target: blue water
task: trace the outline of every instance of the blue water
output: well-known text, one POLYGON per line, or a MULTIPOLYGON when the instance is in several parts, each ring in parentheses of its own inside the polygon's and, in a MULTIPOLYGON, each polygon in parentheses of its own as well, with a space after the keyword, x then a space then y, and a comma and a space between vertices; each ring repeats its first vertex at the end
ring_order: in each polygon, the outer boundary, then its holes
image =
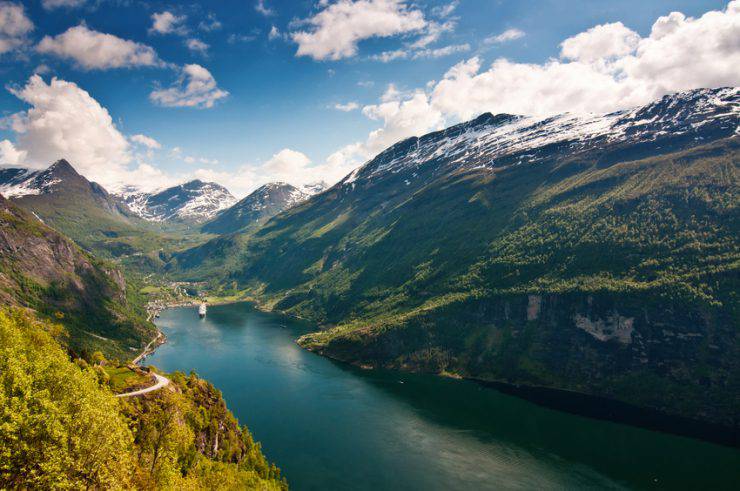
POLYGON ((360 370, 305 351, 293 342, 308 327, 280 316, 258 312, 246 303, 211 307, 205 319, 199 319, 195 308, 181 308, 164 311, 157 323, 169 341, 145 362, 166 370, 196 371, 222 391, 227 403, 242 424, 247 424, 269 459, 281 467, 293 490, 322 490, 651 489, 736 489, 740 478, 740 451, 694 440, 586 418, 551 410, 470 382, 396 372, 360 370))

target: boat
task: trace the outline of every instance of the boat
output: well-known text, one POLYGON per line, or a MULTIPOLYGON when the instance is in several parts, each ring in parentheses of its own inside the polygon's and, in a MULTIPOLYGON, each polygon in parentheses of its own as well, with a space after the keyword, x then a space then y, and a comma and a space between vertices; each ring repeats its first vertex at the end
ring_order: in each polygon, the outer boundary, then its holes
POLYGON ((199 306, 198 313, 200 318, 204 318, 206 316, 207 308, 206 304, 204 303, 203 303, 199 306))

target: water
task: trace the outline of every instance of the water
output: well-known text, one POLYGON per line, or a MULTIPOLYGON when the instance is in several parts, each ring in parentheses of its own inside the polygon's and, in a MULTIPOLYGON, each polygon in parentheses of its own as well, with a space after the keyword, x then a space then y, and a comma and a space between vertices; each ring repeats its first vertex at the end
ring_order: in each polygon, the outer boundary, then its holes
POLYGON ((146 361, 167 371, 195 371, 221 389, 228 405, 243 425, 247 424, 270 460, 279 464, 293 490, 383 490, 592 489, 740 489, 740 451, 699 441, 581 417, 548 409, 470 382, 388 371, 364 371, 304 351, 293 342, 307 327, 276 315, 258 312, 246 303, 211 307, 202 321, 193 307, 164 311, 158 323, 169 341, 146 361))

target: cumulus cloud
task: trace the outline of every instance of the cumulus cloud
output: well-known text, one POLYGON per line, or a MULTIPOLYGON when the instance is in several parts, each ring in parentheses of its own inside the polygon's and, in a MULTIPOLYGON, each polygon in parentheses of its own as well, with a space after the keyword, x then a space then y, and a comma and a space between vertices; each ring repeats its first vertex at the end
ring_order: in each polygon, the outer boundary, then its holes
POLYGON ((322 10, 311 17, 300 22, 309 28, 292 33, 291 37, 298 45, 297 56, 308 56, 316 60, 337 60, 357 55, 359 42, 374 37, 386 37, 420 31, 428 25, 420 9, 408 6, 403 0, 340 0, 332 4, 321 2, 322 10))
POLYGON ((188 64, 183 67, 178 81, 171 87, 150 92, 150 99, 156 104, 167 107, 178 107, 211 108, 218 101, 228 96, 228 92, 219 88, 215 79, 207 69, 197 64, 188 64))
POLYGON ((34 29, 34 25, 26 15, 23 5, 15 3, 0 1, 0 55, 11 51, 23 45, 27 42, 27 35, 34 29))
POLYGON ((8 140, 0 140, 0 166, 15 167, 24 165, 27 158, 27 151, 17 149, 13 143, 8 140))
POLYGON ((66 158, 88 177, 104 184, 118 180, 131 159, 128 142, 116 127, 108 111, 85 91, 73 83, 54 78, 48 84, 38 75, 32 75, 24 87, 11 89, 11 93, 31 107, 27 110, 15 115, 13 119, 12 128, 16 134, 16 143, 10 147, 7 139, 3 144, 3 159, 15 155, 15 164, 21 164, 36 168, 42 168, 61 158, 66 158))
POLYGON ((153 23, 149 31, 150 33, 161 34, 174 34, 183 35, 187 34, 187 29, 185 25, 186 17, 185 15, 176 15, 168 11, 161 12, 152 14, 151 18, 153 23))
POLYGON ((499 34, 488 37, 484 40, 484 43, 489 44, 500 44, 519 39, 525 36, 525 32, 521 30, 514 28, 510 28, 499 34))
POLYGON ((50 10, 62 7, 69 8, 79 7, 85 4, 87 0, 42 0, 42 5, 46 10, 50 10))
POLYGON ((640 42, 641 38, 637 33, 626 27, 620 22, 596 26, 577 35, 567 39, 561 44, 561 57, 568 59, 586 62, 593 62, 600 59, 625 56, 633 52, 640 42))
POLYGON ((484 112, 538 115, 543 116, 566 112, 608 112, 648 103, 668 93, 696 88, 740 85, 740 0, 733 0, 723 11, 710 11, 695 19, 675 11, 656 20, 649 35, 643 38, 620 23, 600 25, 567 39, 561 45, 561 56, 538 64, 516 62, 500 57, 485 69, 480 57, 473 57, 451 67, 440 80, 431 82, 423 89, 402 94, 391 86, 378 104, 365 106, 362 111, 365 116, 382 124, 364 140, 342 148, 331 157, 338 161, 359 163, 399 140, 472 118, 484 112))
POLYGON ((197 53, 202 55, 206 55, 209 48, 208 44, 196 38, 188 38, 185 43, 188 49, 192 52, 197 53))
POLYGON ((162 63, 154 49, 146 45, 89 29, 86 25, 80 24, 54 37, 45 36, 37 46, 37 51, 43 54, 53 55, 61 58, 74 60, 81 68, 89 70, 98 69, 102 70, 116 68, 143 66, 161 66, 162 63))
POLYGON ((161 144, 155 139, 142 134, 135 134, 130 137, 130 140, 135 143, 143 146, 150 149, 161 149, 161 144))

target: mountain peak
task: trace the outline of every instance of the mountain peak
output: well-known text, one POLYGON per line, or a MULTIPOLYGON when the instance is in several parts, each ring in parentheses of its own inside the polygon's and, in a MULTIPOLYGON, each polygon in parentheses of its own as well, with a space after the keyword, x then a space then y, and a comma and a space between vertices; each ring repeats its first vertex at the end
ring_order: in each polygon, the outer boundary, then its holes
POLYGON ((62 178, 63 177, 76 177, 81 176, 68 161, 64 159, 60 159, 55 162, 48 167, 44 172, 49 175, 62 178))
POLYGON ((199 223, 211 219, 220 211, 234 204, 236 200, 226 188, 216 183, 195 179, 190 181, 168 188, 151 193, 127 191, 119 195, 134 214, 146 220, 153 221, 162 221, 173 220, 199 223))

